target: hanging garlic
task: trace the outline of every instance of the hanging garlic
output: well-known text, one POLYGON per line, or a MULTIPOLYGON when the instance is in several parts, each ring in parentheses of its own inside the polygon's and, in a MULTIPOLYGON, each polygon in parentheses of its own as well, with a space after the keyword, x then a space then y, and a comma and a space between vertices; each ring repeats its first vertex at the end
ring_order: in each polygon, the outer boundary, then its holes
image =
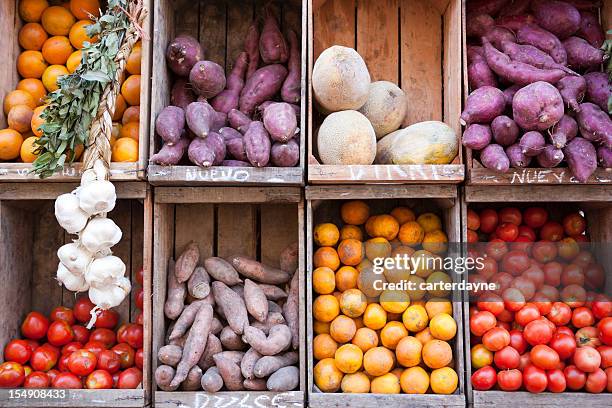
POLYGON ((75 242, 66 244, 59 248, 57 252, 58 257, 61 263, 74 275, 83 275, 86 271, 93 258, 92 254, 75 242))
POLYGON ((111 255, 95 259, 90 265, 85 275, 86 282, 92 287, 103 287, 114 282, 119 278, 124 276, 126 270, 126 266, 120 258, 111 255))
POLYGON ((85 171, 84 171, 81 177, 81 182, 80 187, 85 186, 92 182, 97 180, 97 176, 95 170, 93 169, 89 169, 85 171))
POLYGON ((67 232, 74 234, 80 232, 85 226, 87 224, 88 216, 79 206, 79 199, 73 194, 67 193, 59 196, 55 202, 55 215, 58 222, 67 232))
POLYGON ((88 290, 89 286, 86 282, 82 274, 78 275, 73 274, 61 263, 59 262, 57 272, 57 280, 67 289, 71 291, 78 292, 83 292, 88 290))
POLYGON ((81 209, 91 216, 112 211, 115 206, 116 200, 116 194, 114 185, 110 181, 102 180, 95 180, 83 185, 77 189, 77 195, 79 199, 79 204, 81 209))
POLYGON ((121 230, 111 219, 105 218, 96 218, 91 219, 81 234, 80 238, 83 246, 88 250, 93 253, 105 250, 115 245, 121 240, 122 234, 121 230))
POLYGON ((89 288, 89 298, 96 306, 102 309, 108 309, 120 305, 131 290, 131 285, 129 281, 126 277, 120 277, 112 283, 108 285, 98 287, 98 286, 89 288))

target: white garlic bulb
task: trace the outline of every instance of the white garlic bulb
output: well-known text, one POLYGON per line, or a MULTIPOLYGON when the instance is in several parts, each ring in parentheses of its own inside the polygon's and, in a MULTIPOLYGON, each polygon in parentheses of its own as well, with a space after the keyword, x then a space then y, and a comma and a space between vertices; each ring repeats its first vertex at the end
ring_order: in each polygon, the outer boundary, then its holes
POLYGON ((59 263, 57 271, 57 278, 60 283, 67 289, 71 291, 78 292, 83 292, 88 290, 89 286, 86 282, 83 275, 77 275, 73 274, 61 263, 59 263))
POLYGON ((95 169, 89 169, 85 171, 84 171, 81 177, 81 186, 83 186, 87 185, 92 182, 97 180, 97 176, 95 171, 93 170, 95 169))
POLYGON ((119 278, 124 276, 126 270, 126 266, 120 258, 111 255, 95 259, 90 265, 85 275, 86 282, 92 287, 103 287, 114 282, 119 278))
POLYGON ((81 275, 85 273, 89 264, 90 264, 93 258, 92 254, 75 242, 66 244, 58 249, 57 254, 60 261, 73 275, 81 275))
POLYGON ((73 194, 68 193, 58 196, 55 202, 55 215, 58 222, 66 231, 72 234, 80 232, 85 226, 89 217, 79 206, 79 199, 73 194))
POLYGON ((105 218, 96 218, 91 219, 81 234, 80 238, 83 246, 90 252, 95 253, 105 250, 115 245, 121 240, 122 234, 121 229, 111 219, 105 218))
POLYGON ((99 287, 90 287, 89 292, 89 298, 95 305, 102 309, 108 309, 120 305, 131 289, 131 285, 128 279, 124 277, 120 277, 114 282, 108 285, 99 287))
POLYGON ((79 200, 79 204, 81 209, 91 216, 112 211, 115 206, 116 198, 115 186, 110 181, 102 180, 95 180, 78 188, 77 193, 79 200))

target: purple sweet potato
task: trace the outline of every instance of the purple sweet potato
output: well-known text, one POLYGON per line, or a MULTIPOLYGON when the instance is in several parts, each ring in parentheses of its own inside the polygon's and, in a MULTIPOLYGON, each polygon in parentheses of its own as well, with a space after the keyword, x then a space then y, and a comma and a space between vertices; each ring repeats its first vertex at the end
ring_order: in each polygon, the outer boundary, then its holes
POLYGON ((263 123, 271 138, 274 141, 285 143, 295 135, 297 131, 297 120, 294 109, 287 103, 273 103, 265 109, 263 116, 263 123))
POLYGON ((586 91, 586 81, 584 77, 580 76, 566 76, 557 82, 556 86, 564 102, 576 112, 580 110, 579 104, 584 98, 586 91))
POLYGON ((191 141, 186 137, 182 137, 178 142, 172 145, 167 144, 167 143, 163 145, 159 152, 153 155, 150 160, 153 163, 166 166, 175 165, 179 163, 191 141))
POLYGON ((556 62, 564 65, 567 64, 567 55, 564 47, 560 40, 555 35, 544 29, 534 24, 525 24, 518 29, 516 33, 517 42, 521 44, 526 44, 534 46, 548 53, 556 62))
POLYGON ((267 6, 265 13, 265 17, 261 35, 259 38, 259 49, 261 57, 264 63, 269 64, 283 63, 287 62, 289 54, 287 44, 284 37, 279 28, 277 20, 271 9, 267 6))
POLYGON ((461 120, 462 124, 481 123, 490 123, 496 117, 502 114, 505 108, 505 100, 503 92, 497 88, 489 86, 485 86, 475 90, 469 95, 465 104, 465 108, 461 115, 461 120))
POLYGON ((535 19, 532 15, 520 13, 519 14, 502 16, 496 19, 495 23, 497 26, 505 28, 513 32, 517 32, 520 28, 527 24, 535 23, 535 19))
POLYGON ((470 89, 474 90, 484 86, 488 86, 497 87, 497 81, 495 76, 489 67, 484 56, 484 52, 481 47, 468 45, 467 49, 468 69, 468 78, 470 89))
POLYGON ((491 129, 494 141, 498 144, 502 146, 509 146, 513 144, 517 139, 519 135, 519 128, 517 124, 509 117, 505 115, 501 115, 494 119, 491 124, 491 129))
POLYGON ((244 145, 244 141, 242 137, 240 138, 226 139, 225 143, 227 151, 231 157, 237 160, 242 161, 248 161, 244 145))
POLYGON ((180 35, 173 40, 168 46, 166 50, 166 60, 169 67, 176 75, 184 77, 188 76, 192 68, 196 63, 204 58, 204 52, 198 40, 188 35, 180 35))
POLYGON ((243 161, 235 160, 225 160, 222 162, 222 166, 229 167, 251 167, 251 164, 247 162, 243 161))
POLYGON ((249 162, 256 167, 265 167, 268 163, 270 159, 271 142, 268 134, 262 122, 258 121, 252 121, 243 138, 247 157, 249 162))
POLYGON ((579 37, 574 36, 568 38, 563 42, 567 55, 567 61, 569 66, 578 69, 587 69, 596 67, 602 63, 604 59, 604 51, 591 45, 585 40, 579 37))
POLYGON ((578 36, 584 39, 591 45, 594 47, 599 48, 602 46, 605 39, 605 35, 603 30, 599 22, 598 16, 594 13, 590 11, 584 11, 580 13, 581 17, 580 27, 576 34, 578 36))
POLYGON ((294 139, 290 139, 287 143, 275 142, 272 146, 270 155, 272 164, 277 167, 294 167, 299 161, 300 149, 298 143, 294 139))
POLYGON ((258 68, 260 56, 259 49, 259 32, 256 23, 252 23, 247 32, 245 39, 244 49, 247 54, 248 58, 248 64, 246 76, 246 80, 250 78, 258 68))
POLYGON ((481 151, 480 155, 480 159, 483 165, 487 168, 496 172, 500 173, 504 173, 508 171, 510 164, 508 157, 505 152, 502 146, 495 144, 490 144, 481 151))
POLYGON ((210 103, 215 110, 226 114, 231 110, 237 108, 241 91, 244 86, 244 80, 248 64, 246 51, 239 54, 230 75, 227 78, 226 89, 221 92, 212 99, 210 103))
POLYGON ((242 134, 236 130, 230 127, 222 127, 218 132, 223 138, 223 139, 227 141, 228 140, 238 138, 242 138, 242 134))
POLYGON ((565 2, 553 0, 532 0, 531 7, 538 24, 543 28, 549 31, 560 39, 564 39, 574 34, 579 29, 581 19, 580 12, 573 6, 565 2))
POLYGON ((564 160, 564 155, 562 150, 550 144, 547 144, 536 157, 538 163, 540 167, 548 168, 552 168, 557 166, 564 160))
POLYGON ((523 154, 520 144, 516 143, 508 147, 504 150, 509 160, 511 167, 516 168, 523 168, 528 167, 531 162, 532 158, 523 154))
POLYGON ((598 105, 591 103, 584 103, 580 105, 581 110, 577 113, 576 118, 582 137, 592 142, 596 142, 608 147, 608 148, 612 148, 612 120, 607 112, 601 110, 598 105))
POLYGON ((593 10, 597 9, 601 7, 601 1, 599 0, 566 0, 567 3, 571 4, 579 10, 581 11, 586 10, 593 10))
POLYGON ((512 61, 510 57, 498 50, 487 40, 483 37, 483 41, 486 59, 489 66, 495 73, 503 79, 510 82, 521 85, 525 85, 539 81, 543 81, 553 83, 557 82, 567 74, 563 71, 558 69, 540 69, 525 63, 517 61, 512 61))
POLYGON ((508 0, 474 0, 467 3, 467 7, 468 13, 471 13, 495 15, 510 1, 508 0))
POLYGON ((252 120, 246 115, 240 111, 236 109, 232 109, 228 114, 228 120, 231 127, 243 134, 246 132, 252 120))
POLYGON ((161 111, 156 119, 155 125, 155 129, 158 134, 167 145, 172 145, 178 142, 183 134, 185 123, 185 113, 182 108, 175 106, 167 106, 161 111))
POLYGON ((602 72, 592 72, 584 75, 584 78, 586 82, 586 100, 599 106, 603 111, 608 112, 608 102, 612 93, 609 81, 608 73, 602 72))
POLYGON ((599 166, 605 168, 612 168, 612 149, 609 148, 605 146, 599 146, 597 150, 597 154, 598 162, 599 166))
POLYGON ((215 123, 217 115, 213 108, 206 102, 194 102, 189 104, 185 111, 186 121, 189 128, 197 137, 204 138, 212 131, 216 128, 215 123))
POLYGON ((544 130, 549 128, 558 122, 564 116, 564 107, 562 98, 557 89, 552 85, 546 82, 539 81, 526 86, 518 91, 513 98, 513 117, 516 123, 523 129, 528 131, 533 130, 544 130))
POLYGON ((503 90, 503 92, 506 102, 506 108, 510 110, 511 111, 513 98, 517 91, 521 89, 523 87, 520 85, 513 85, 503 90))
POLYGON ((188 150, 188 156, 191 162, 201 167, 208 167, 212 166, 215 161, 215 153, 213 149, 206 143, 206 139, 197 137, 191 141, 188 150))
POLYGON ((171 97, 170 101, 171 105, 177 106, 185 110, 188 105, 196 100, 196 96, 193 91, 188 81, 182 78, 177 78, 172 88, 171 93, 171 97))
POLYGON ((575 120, 570 116, 564 115, 559 122, 552 127, 549 132, 552 145, 558 149, 565 147, 565 145, 575 137, 577 136, 578 130, 578 126, 575 120))
POLYGON ((543 149, 545 145, 545 138, 540 132, 536 131, 528 131, 520 138, 519 143, 522 153, 529 157, 533 157, 538 155, 543 149))
POLYGON ((581 137, 575 137, 563 150, 567 164, 575 178, 581 182, 585 183, 597 168, 597 153, 595 148, 591 142, 581 137))
POLYGON ((520 15, 526 13, 529 9, 531 0, 514 0, 509 4, 505 5, 499 12, 499 17, 520 15))
POLYGON ((495 26, 482 37, 487 39, 495 48, 501 50, 503 42, 516 42, 515 35, 509 30, 505 28, 495 26))
POLYGON ((474 37, 479 38, 483 36, 491 29, 495 26, 495 21, 490 15, 486 14, 469 14, 466 19, 466 35, 469 37, 474 37))
POLYGON ((550 55, 533 46, 524 44, 516 44, 515 42, 503 41, 501 46, 502 51, 514 61, 522 62, 541 69, 558 69, 572 75, 578 75, 578 74, 561 64, 556 63, 550 55))
POLYGON ((281 89, 281 99, 286 102, 294 104, 299 102, 301 98, 301 45, 298 40, 297 35, 294 30, 288 30, 287 34, 290 50, 289 59, 287 65, 289 71, 281 89))
POLYGON ((226 86, 226 79, 224 69, 217 63, 210 61, 198 61, 193 67, 189 75, 189 80, 193 88, 195 93, 205 98, 212 98, 219 94, 226 86))
POLYGON ((272 98, 280 90, 288 72, 284 66, 279 64, 272 64, 259 69, 248 79, 241 93, 239 103, 240 111, 250 116, 258 105, 272 98))
POLYGON ((226 152, 226 148, 225 141, 222 136, 215 132, 210 132, 208 136, 205 139, 205 141, 208 146, 214 153, 214 158, 213 165, 220 165, 225 158, 226 152))
POLYGON ((491 129, 489 125, 475 124, 470 124, 466 129, 463 134, 462 144, 466 147, 475 150, 481 150, 490 144, 492 138, 492 134, 491 129))

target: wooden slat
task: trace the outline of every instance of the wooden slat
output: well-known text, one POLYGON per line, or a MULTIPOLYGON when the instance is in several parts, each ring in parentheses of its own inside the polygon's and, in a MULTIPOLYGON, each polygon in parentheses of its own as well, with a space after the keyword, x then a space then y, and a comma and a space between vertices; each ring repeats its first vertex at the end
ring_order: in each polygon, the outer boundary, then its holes
POLYGON ((316 34, 312 41, 314 53, 313 58, 314 62, 323 50, 333 45, 341 45, 353 48, 355 47, 355 14, 356 0, 329 0, 314 12, 313 21, 313 28, 316 34))
POLYGON ((303 31, 302 26, 302 8, 301 1, 295 1, 292 5, 290 1, 288 2, 282 2, 282 21, 281 25, 284 30, 293 29, 297 34, 300 39, 303 31))
MULTIPOLYGON (((141 311, 137 309, 135 302, 137 292, 140 288, 144 288, 144 279, 142 287, 136 280, 136 274, 139 269, 144 267, 144 233, 145 215, 143 209, 143 205, 135 201, 131 201, 131 248, 130 265, 128 265, 129 271, 128 271, 130 279, 132 283, 132 290, 130 294, 130 321, 134 321, 136 316, 141 311)), ((151 221, 147 219, 146 223, 149 224, 151 221)))
POLYGON ((303 170, 299 167, 288 168, 266 167, 261 168, 249 167, 226 167, 216 166, 208 168, 203 168, 195 166, 165 166, 151 165, 148 169, 148 180, 153 185, 212 185, 216 184, 229 185, 250 185, 255 184, 278 185, 299 185, 303 184, 303 170))
MULTIPOLYGON (((20 52, 18 41, 18 32, 22 24, 17 12, 17 1, 13 0, 7 0, 0 3, 0 27, 3 27, 3 32, 0 38, 0 49, 3 50, 3 58, 0 64, 0 100, 4 100, 6 94, 15 89, 17 83, 19 79, 17 71, 15 68, 15 63, 20 52)), ((0 128, 6 127, 6 117, 3 110, 0 113, 0 128)))
POLYGON ((175 217, 175 256, 178 258, 189 242, 194 241, 198 244, 201 260, 214 255, 214 229, 215 225, 214 216, 214 206, 211 204, 182 204, 176 206, 175 217))
POLYGON ((598 186, 576 185, 560 186, 531 185, 527 186, 464 186, 466 202, 607 202, 612 201, 612 188, 609 186, 598 186))
POLYGON ((235 255, 249 256, 247 257, 257 257, 257 210, 256 206, 249 204, 228 204, 218 206, 217 211, 217 256, 225 258, 235 255))
POLYGON ((227 7, 227 24, 226 51, 226 64, 225 66, 227 74, 231 71, 238 56, 244 49, 244 41, 250 25, 253 14, 253 8, 251 0, 241 2, 228 2, 227 7))
POLYGON ((260 213, 261 261, 266 264, 279 268, 279 256, 281 251, 293 243, 298 241, 299 232, 297 223, 291 222, 296 216, 296 206, 289 204, 269 204, 261 206, 260 213))
POLYGON ((301 190, 296 187, 250 187, 240 188, 236 187, 214 188, 182 187, 157 187, 155 190, 155 201, 159 203, 241 203, 248 202, 252 203, 275 202, 299 202, 301 198, 301 190))
POLYGON ((474 391, 474 407, 509 407, 556 408, 561 407, 580 406, 601 408, 610 406, 610 395, 605 393, 601 394, 596 394, 569 392, 565 392, 561 394, 548 393, 548 392, 537 394, 526 392, 518 392, 488 391, 484 392, 480 391, 474 391))
MULTIPOLYGON (((19 181, 20 182, 38 182, 79 181, 82 174, 82 163, 75 163, 67 166, 57 173, 49 177, 42 180, 35 174, 31 173, 32 165, 27 163, 0 163, 0 181, 5 182, 19 181)), ((112 181, 132 181, 137 180, 138 172, 145 169, 139 167, 138 163, 111 163, 110 169, 112 181)))
POLYGON ((154 207, 151 191, 148 190, 143 209, 143 233, 142 254, 143 280, 144 297, 143 302, 143 317, 144 329, 143 350, 144 354, 143 379, 143 386, 145 393, 145 403, 150 406, 152 399, 152 339, 153 335, 152 308, 152 301, 153 279, 152 275, 153 257, 153 215, 154 207))
POLYGON ((433 183, 461 183, 464 179, 464 165, 356 165, 312 165, 308 165, 308 178, 310 184, 352 184, 385 183, 403 184, 428 182, 433 183))
POLYGON ((390 408, 396 408, 415 407, 419 408, 432 407, 465 407, 465 399, 463 395, 456 394, 450 395, 422 394, 423 395, 403 394, 347 394, 337 393, 333 394, 316 392, 310 392, 308 397, 309 407, 315 408, 334 407, 369 408, 381 407, 390 408))
MULTIPOLYGON (((571 172, 568 168, 528 168, 522 169, 516 168, 512 168, 506 173, 497 173, 485 168, 479 167, 472 167, 469 173, 469 179, 468 184, 475 185, 531 185, 554 184, 580 184, 580 182, 574 178, 571 172)), ((597 168, 591 177, 587 180, 586 184, 603 184, 612 185, 612 171, 609 169, 597 168)), ((471 163, 477 164, 475 160, 471 163)))
POLYGON ((306 187, 305 194, 307 200, 344 199, 381 199, 404 198, 457 198, 457 187, 450 185, 416 185, 396 186, 374 185, 365 185, 363 186, 310 186, 306 187))
POLYGON ((224 2, 219 1, 217 2, 204 2, 200 3, 200 16, 199 39, 205 50, 205 55, 206 59, 215 62, 223 67, 226 67, 226 55, 225 51, 226 45, 226 11, 224 2))
MULTIPOLYGON (((459 118, 462 110, 462 89, 461 82, 462 78, 461 71, 456 68, 462 64, 462 37, 461 0, 451 0, 443 16, 444 26, 443 30, 444 38, 443 42, 444 48, 443 83, 444 120, 455 132, 458 138, 459 146, 461 146, 461 126, 459 122, 459 118)), ((456 162, 461 163, 462 148, 460 148, 456 162)))
POLYGON ((45 395, 42 397, 23 397, 11 398, 11 392, 15 395, 19 396, 21 392, 28 391, 24 389, 15 390, 5 389, 0 389, 0 399, 3 407, 27 408, 66 407, 76 408, 85 406, 90 407, 105 407, 109 408, 120 407, 124 408, 141 407, 145 406, 144 391, 140 389, 89 390, 81 389, 63 389, 53 393, 51 389, 33 390, 33 395, 45 395), (41 392, 50 392, 44 394, 41 392))
POLYGON ((148 13, 143 23, 142 29, 146 35, 141 38, 141 75, 140 98, 139 141, 139 153, 138 166, 139 170, 138 175, 139 179, 144 179, 149 156, 149 134, 151 99, 151 84, 152 40, 153 6, 153 0, 144 0, 143 3, 148 13))
POLYGON ((279 393, 271 392, 248 392, 250 391, 209 393, 201 392, 161 392, 159 391, 155 393, 155 407, 162 408, 191 407, 199 407, 203 408, 214 407, 277 407, 298 408, 304 406, 304 392, 300 391, 295 391, 279 393))

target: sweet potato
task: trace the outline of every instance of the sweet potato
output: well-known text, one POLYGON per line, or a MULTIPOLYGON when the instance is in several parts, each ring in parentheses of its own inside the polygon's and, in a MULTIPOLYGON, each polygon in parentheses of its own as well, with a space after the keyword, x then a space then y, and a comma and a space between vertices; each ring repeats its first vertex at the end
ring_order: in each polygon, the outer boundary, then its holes
POLYGON ((541 69, 559 69, 571 75, 578 75, 573 71, 561 64, 555 62, 551 56, 537 48, 533 46, 524 44, 516 44, 515 42, 503 41, 501 45, 501 50, 514 61, 522 62, 541 69))
POLYGON ((266 265, 249 258, 240 256, 235 256, 231 258, 230 262, 237 272, 245 277, 252 279, 260 283, 275 284, 282 284, 288 282, 292 276, 283 271, 266 265))
POLYGON ((496 88, 489 86, 484 86, 473 91, 468 97, 465 106, 465 108, 461 115, 461 121, 463 125, 475 123, 489 123, 496 117, 503 113, 505 106, 505 99, 502 91, 496 88))
POLYGON ((214 365, 213 355, 214 355, 223 351, 222 345, 219 339, 215 334, 209 333, 205 350, 197 364, 204 372, 214 365))
POLYGON ((547 144, 536 157, 538 163, 540 167, 548 168, 552 168, 557 166, 564 160, 564 155, 562 150, 550 144, 547 144))
POLYGON ((601 7, 601 5, 602 5, 600 0, 566 0, 567 3, 571 4, 579 10, 593 10, 601 7))
POLYGON ((219 257, 210 257, 204 260, 204 266, 211 277, 218 281, 220 281, 229 286, 235 285, 241 283, 242 281, 239 276, 238 273, 231 264, 224 259, 219 257))
POLYGON ((226 147, 225 142, 222 136, 215 132, 210 132, 208 136, 206 137, 205 141, 208 147, 214 152, 214 156, 213 165, 217 166, 220 165, 225 158, 226 154, 226 147))
POLYGON ((184 302, 187 292, 185 284, 178 281, 175 272, 175 261, 171 258, 168 263, 167 280, 167 292, 166 301, 164 307, 164 312, 167 318, 174 320, 179 317, 184 307, 184 302))
POLYGON ((501 115, 494 119, 491 125, 491 131, 494 139, 496 143, 502 146, 508 146, 513 144, 517 140, 520 131, 518 126, 509 116, 501 115))
POLYGON ((274 373, 268 378, 267 382, 267 386, 268 390, 278 392, 290 391, 295 389, 299 384, 299 369, 294 366, 288 366, 280 369, 274 373))
POLYGON ((599 146, 597 149, 597 160, 600 167, 607 168, 612 168, 612 149, 609 148, 605 146, 599 146))
POLYGON ((243 385, 245 389, 255 391, 267 391, 267 388, 266 379, 255 378, 253 379, 246 379, 243 381, 243 385))
POLYGON ((192 68, 189 75, 189 80, 196 94, 208 99, 216 96, 226 87, 226 79, 224 69, 217 63, 210 61, 199 61, 192 68))
POLYGON ((575 120, 570 116, 564 115, 558 123, 552 127, 549 133, 552 144, 555 148, 559 149, 563 148, 566 144, 576 136, 578 132, 578 126, 575 120))
POLYGON ((288 73, 287 69, 283 65, 277 64, 273 64, 258 69, 247 81, 241 93, 239 103, 239 110, 247 115, 252 115, 256 107, 263 102, 271 99, 275 94, 279 92, 288 73))
POLYGON ((229 127, 223 127, 217 132, 221 135, 225 141, 238 138, 239 139, 241 139, 243 135, 240 132, 233 128, 229 127))
POLYGON ((298 144, 295 140, 291 139, 286 143, 276 142, 272 145, 270 153, 270 158, 273 165, 277 167, 294 167, 299 163, 300 149, 298 144))
POLYGON ((506 109, 510 109, 511 111, 513 98, 517 91, 523 87, 519 85, 512 85, 503 91, 506 102, 506 109))
POLYGON ((241 351, 245 349, 246 345, 242 340, 240 336, 235 333, 229 326, 225 326, 221 331, 219 338, 224 349, 226 350, 241 351))
POLYGON ((567 76, 557 82, 556 86, 561 95, 564 102, 576 112, 580 110, 579 104, 584 98, 586 91, 586 80, 581 76, 567 76))
POLYGON ((217 111, 227 114, 233 109, 237 109, 241 90, 244 86, 245 76, 248 64, 247 55, 246 51, 239 54, 230 75, 227 78, 226 89, 221 92, 210 101, 211 106, 217 111))
POLYGON ((293 108, 287 103, 273 103, 264 110, 263 119, 264 126, 268 132, 272 140, 285 143, 291 139, 297 133, 297 119, 293 108))
POLYGON ((286 298, 287 297, 287 293, 285 291, 278 287, 274 285, 263 284, 259 284, 260 287, 266 296, 268 300, 274 301, 286 298))
POLYGON ((245 354, 242 360, 240 365, 242 374, 245 379, 254 379, 255 377, 254 372, 254 368, 256 364, 263 356, 257 352, 254 348, 250 348, 245 354))
POLYGON ((243 134, 246 133, 251 122, 251 120, 248 116, 236 109, 232 109, 228 114, 228 119, 230 126, 238 131, 243 134))
POLYGON ((246 75, 246 79, 250 78, 258 68, 260 56, 259 49, 259 31, 255 22, 249 26, 245 40, 244 49, 247 54, 248 58, 248 65, 246 75))
POLYGON ((524 168, 528 166, 531 162, 532 158, 523 154, 520 144, 516 143, 508 147, 504 150, 509 160, 511 167, 516 168, 524 168))
POLYGON ((491 29, 495 26, 495 21, 490 15, 486 14, 472 14, 467 14, 466 23, 466 36, 471 37, 479 38, 483 36, 491 29))
POLYGON ((482 47, 468 46, 467 54, 468 56, 468 78, 470 89, 474 90, 484 86, 497 87, 497 79, 489 67, 484 56, 480 53, 482 47))
POLYGON ((562 43, 555 35, 544 29, 534 24, 525 24, 518 29, 516 33, 517 42, 521 44, 526 44, 534 46, 546 52, 558 63, 565 65, 567 64, 567 55, 562 43))
POLYGON ((197 137, 204 138, 211 132, 215 130, 216 113, 212 107, 206 102, 193 102, 187 106, 185 111, 186 121, 190 129, 197 137))
POLYGON ((283 306, 283 315, 291 332, 292 340, 292 345, 294 349, 297 349, 299 345, 299 273, 294 273, 291 281, 287 300, 283 306))
POLYGON ((188 76, 192 68, 196 63, 204 58, 204 52, 197 39, 194 38, 188 35, 180 35, 173 40, 168 46, 166 50, 166 61, 169 67, 176 75, 184 77, 188 76))
POLYGON ((245 279, 244 288, 244 298, 247 309, 250 315, 260 322, 264 322, 267 318, 268 312, 268 301, 262 289, 254 282, 249 279, 245 279))
POLYGON ((538 24, 543 28, 549 31, 560 39, 564 39, 574 34, 579 29, 581 20, 580 12, 573 6, 565 2, 553 0, 532 0, 531 7, 538 24))
POLYGON ((158 153, 154 154, 150 159, 151 163, 167 166, 177 165, 180 161, 184 155, 191 141, 188 137, 181 137, 178 142, 172 145, 167 144, 167 143, 162 146, 158 153))
POLYGON ((544 137, 540 132, 536 131, 529 131, 524 134, 519 140, 519 144, 522 150, 522 153, 530 157, 537 156, 541 152, 545 145, 545 141, 544 137))
POLYGON ((468 13, 473 13, 495 15, 510 1, 508 0, 474 0, 467 3, 467 9, 468 13))
POLYGON ((274 312, 281 313, 283 312, 281 307, 276 303, 272 301, 269 300, 267 301, 268 305, 268 309, 269 313, 274 312))
POLYGON ((506 42, 515 43, 516 41, 515 35, 509 30, 505 28, 495 26, 482 37, 487 39, 493 46, 499 50, 503 49, 502 48, 502 43, 506 42))
POLYGON ((599 106, 604 112, 608 112, 608 102, 612 94, 607 72, 592 72, 584 75, 584 78, 586 82, 586 100, 599 106))
POLYGON ((199 260, 199 248, 197 244, 193 241, 191 241, 184 250, 176 261, 175 268, 175 274, 178 281, 180 283, 186 282, 192 274, 195 269, 199 260))
MULTIPOLYGON (((286 247, 282 250, 279 257, 280 269, 292 275, 296 270, 298 266, 299 254, 299 247, 298 242, 294 242, 286 247)), ((273 300, 277 299, 270 299, 268 296, 268 299, 273 300)))
POLYGON ((284 37, 279 28, 276 16, 275 16, 270 7, 266 7, 263 28, 259 40, 259 49, 262 60, 266 64, 284 63, 287 62, 289 55, 287 44, 284 37))
POLYGON ((205 139, 200 138, 196 138, 191 141, 188 150, 188 156, 191 162, 201 167, 211 167, 215 160, 215 153, 207 143, 205 139))
POLYGON ((175 367, 181 359, 182 353, 182 348, 176 345, 166 345, 161 347, 158 351, 158 360, 162 363, 169 366, 175 367))
POLYGON ((559 69, 540 69, 525 63, 517 61, 512 61, 509 56, 499 51, 487 40, 483 37, 483 45, 487 62, 490 68, 499 76, 503 79, 510 82, 521 85, 526 85, 538 81, 542 81, 555 83, 565 76, 565 72, 559 69))
POLYGON ((204 267, 198 266, 200 267, 196 267, 193 273, 189 279, 187 285, 189 294, 193 297, 197 299, 202 299, 207 297, 210 293, 210 278, 204 267))
POLYGON ((522 13, 511 15, 506 15, 498 17, 495 21, 495 23, 497 26, 505 28, 513 32, 517 32, 520 28, 527 24, 531 24, 535 22, 535 18, 531 15, 522 13))
POLYGON ((569 168, 575 178, 581 182, 585 183, 597 168, 597 153, 595 148, 591 142, 581 137, 577 137, 570 141, 563 150, 569 168))
POLYGON ((180 385, 180 389, 184 391, 195 391, 200 389, 201 385, 202 371, 199 366, 195 365, 189 370, 187 377, 180 385))
POLYGON ((170 387, 170 383, 175 375, 175 369, 167 365, 161 365, 156 368, 155 373, 155 381, 157 385, 161 390, 166 391, 172 391, 177 390, 178 386, 174 387, 170 387))
POLYGON ((271 143, 269 135, 262 122, 256 121, 252 121, 243 138, 245 150, 248 159, 251 164, 256 167, 265 167, 270 161, 271 143))
POLYGON ((531 0, 515 0, 507 4, 501 9, 499 13, 499 17, 510 16, 514 16, 523 14, 529 11, 531 0))
POLYGON ((181 337, 186 333, 193 323, 200 308, 205 302, 200 301, 196 301, 186 306, 179 317, 176 321, 171 332, 169 336, 170 341, 177 339, 181 337))
POLYGON ((234 362, 229 359, 225 357, 220 353, 213 357, 213 358, 218 369, 219 373, 223 379, 223 382, 226 388, 230 391, 238 391, 244 388, 242 384, 243 379, 241 373, 240 366, 234 362))
POLYGON ((258 378, 263 378, 268 376, 277 371, 281 368, 292 365, 297 363, 299 359, 297 352, 292 351, 273 356, 264 356, 257 360, 253 369, 253 374, 258 378))
POLYGON ((221 331, 224 326, 219 319, 215 316, 211 325, 211 330, 210 332, 215 335, 218 335, 221 331))
POLYGON ((578 124, 581 135, 586 139, 592 142, 596 142, 608 147, 608 148, 612 148, 612 120, 608 114, 600 109, 597 105, 590 103, 584 103, 580 105, 580 110, 575 117, 578 124))
POLYGON ((242 138, 236 138, 230 139, 225 141, 226 149, 230 156, 239 161, 244 162, 248 160, 244 146, 244 142, 242 138))
POLYGON ((184 131, 185 121, 185 113, 182 108, 175 106, 167 106, 161 111, 156 119, 155 126, 155 130, 165 143, 171 145, 178 143, 184 131))
POLYGON ((301 97, 301 45, 294 30, 290 29, 287 32, 287 36, 289 44, 289 57, 287 65, 288 69, 288 74, 281 88, 281 99, 285 102, 292 104, 300 103, 301 97))
POLYGON ((239 351, 225 351, 218 353, 221 357, 228 359, 238 365, 240 365, 243 358, 245 354, 245 352, 239 351))
POLYGON ((594 47, 599 48, 602 46, 605 39, 605 35, 601 26, 599 20, 598 16, 594 13, 590 11, 583 11, 580 13, 581 17, 580 27, 576 34, 579 37, 585 39, 588 43, 594 47))
POLYGON ((585 69, 594 68, 600 65, 604 59, 604 51, 591 45, 585 40, 579 37, 572 36, 563 42, 567 55, 567 61, 569 66, 578 69, 585 69))
POLYGON ((251 326, 261 330, 264 334, 268 335, 272 327, 279 324, 285 324, 286 321, 282 314, 277 312, 269 311, 268 315, 268 319, 263 323, 256 321, 251 322, 251 326))
POLYGON ((513 98, 513 117, 516 123, 523 129, 528 131, 533 130, 545 130, 556 124, 564 116, 564 109, 563 100, 557 89, 552 85, 546 82, 539 81, 526 86, 518 91, 513 98))
POLYGON ((234 285, 230 287, 233 291, 237 293, 240 297, 244 298, 244 286, 241 282, 241 284, 234 285))
POLYGON ((201 385, 204 391, 214 393, 222 389, 223 385, 223 380, 216 366, 210 366, 203 375, 201 379, 201 385))
MULTIPOLYGON (((257 106, 254 117, 259 117, 259 118, 263 117, 263 113, 264 113, 266 108, 271 105, 277 103, 277 102, 269 100, 270 101, 266 101, 261 104, 257 106)), ((301 106, 298 104, 288 103, 288 105, 294 110, 298 123, 300 120, 301 110, 301 106)))
POLYGON ((246 306, 242 298, 222 282, 218 281, 212 282, 213 293, 218 305, 219 305, 229 325, 236 334, 243 334, 244 328, 249 325, 246 306))
POLYGON ((247 326, 244 330, 244 334, 243 339, 262 355, 266 356, 275 355, 287 349, 291 344, 291 331, 287 325, 276 325, 271 328, 268 337, 260 330, 251 326, 247 326))
POLYGON ((483 125, 475 123, 470 125, 466 129, 463 134, 462 143, 465 147, 475 150, 480 150, 486 147, 491 142, 492 138, 492 133, 491 129, 489 125, 483 125))
POLYGON ((181 108, 185 110, 188 105, 196 100, 196 96, 193 91, 191 86, 188 81, 182 78, 176 79, 172 88, 171 93, 170 104, 181 108))
POLYGON ((495 144, 490 144, 482 150, 480 154, 480 159, 483 165, 487 168, 499 173, 504 173, 508 171, 510 163, 508 158, 502 146, 495 144))

